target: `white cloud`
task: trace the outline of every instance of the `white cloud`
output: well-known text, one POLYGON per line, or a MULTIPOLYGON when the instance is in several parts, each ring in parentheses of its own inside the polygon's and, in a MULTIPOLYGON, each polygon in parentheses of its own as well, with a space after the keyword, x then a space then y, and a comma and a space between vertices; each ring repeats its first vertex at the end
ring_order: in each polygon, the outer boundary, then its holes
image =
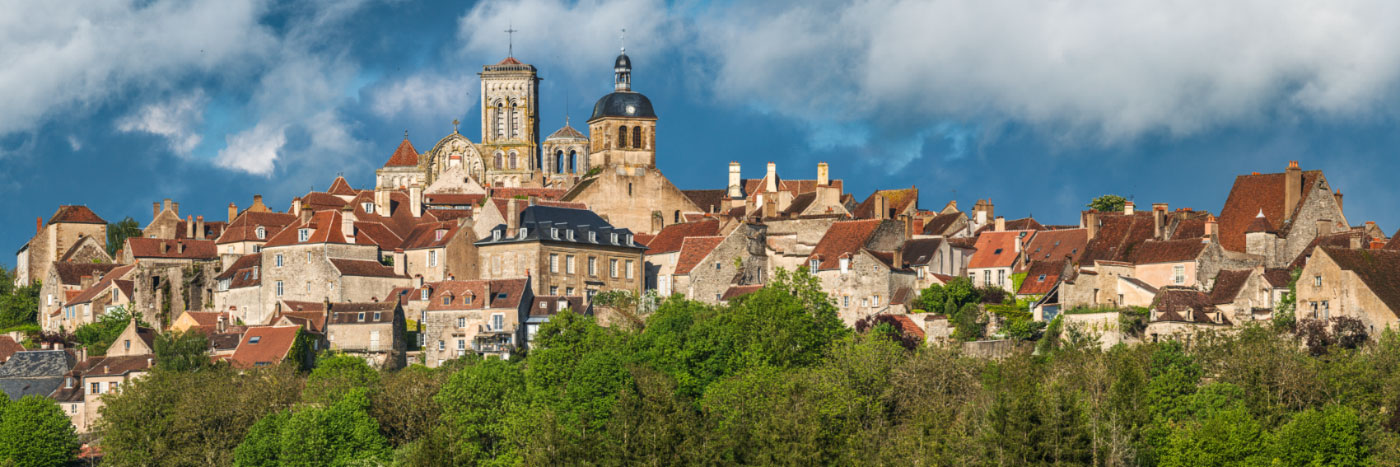
POLYGON ((227 146, 219 151, 216 162, 219 166, 255 174, 270 174, 278 157, 278 153, 286 142, 285 128, 268 124, 260 124, 251 129, 226 137, 227 146))
POLYGON ((427 118, 457 115, 473 105, 473 87, 471 81, 458 76, 422 75, 413 75, 390 83, 370 93, 370 107, 374 113, 385 119, 389 119, 408 114, 427 118))
POLYGON ((263 1, 198 0, 185 2, 128 0, 96 2, 56 2, 48 1, 6 2, 0 20, 0 57, 5 57, 0 72, 0 98, 0 134, 31 130, 50 119, 100 104, 114 96, 129 92, 135 87, 160 87, 194 73, 215 71, 232 80, 276 41, 257 20, 265 10, 263 1))
POLYGON ((202 91, 198 90, 191 94, 170 99, 164 102, 149 104, 118 120, 117 129, 124 132, 144 132, 164 137, 168 140, 171 150, 180 155, 188 155, 202 140, 197 128, 203 119, 203 109, 207 99, 202 91))
MULTIPOLYGON (((465 56, 480 60, 484 57, 492 57, 490 63, 505 58, 509 44, 505 31, 509 26, 520 31, 514 34, 514 52, 518 60, 537 65, 549 63, 551 72, 563 71, 573 75, 602 74, 611 77, 610 61, 617 53, 621 45, 621 29, 626 28, 626 42, 631 45, 628 55, 642 60, 668 53, 684 38, 684 24, 677 21, 668 5, 660 0, 526 0, 515 2, 488 0, 477 4, 459 20, 458 35, 464 45, 462 49, 465 56)), ((612 82, 605 77, 603 83, 612 82)))

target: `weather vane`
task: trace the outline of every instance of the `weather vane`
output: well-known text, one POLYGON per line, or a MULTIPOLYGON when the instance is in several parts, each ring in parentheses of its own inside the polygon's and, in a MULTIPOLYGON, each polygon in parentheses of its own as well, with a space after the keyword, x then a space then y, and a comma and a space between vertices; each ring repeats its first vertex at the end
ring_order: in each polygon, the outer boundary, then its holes
POLYGON ((458 119, 453 118, 452 122, 451 122, 454 128, 454 133, 458 133, 458 127, 459 123, 458 119))
POLYGON ((626 29, 622 27, 620 36, 621 50, 624 54, 625 52, 625 35, 626 29))
POLYGON ((513 25, 509 25, 507 30, 503 31, 508 33, 508 56, 513 58, 513 33, 520 31, 513 29, 513 25))

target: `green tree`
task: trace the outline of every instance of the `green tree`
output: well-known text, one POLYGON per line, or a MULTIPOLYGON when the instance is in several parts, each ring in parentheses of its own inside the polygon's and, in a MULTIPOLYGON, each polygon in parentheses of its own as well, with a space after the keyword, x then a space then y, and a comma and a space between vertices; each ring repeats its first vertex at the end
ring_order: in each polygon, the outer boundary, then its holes
POLYGON ((319 359, 314 370, 308 375, 303 393, 303 400, 310 403, 330 404, 354 389, 359 388, 372 392, 377 390, 380 376, 374 369, 368 366, 364 359, 350 355, 338 354, 330 354, 319 359))
POLYGON ((1086 207, 1101 212, 1119 212, 1123 211, 1127 200, 1122 196, 1110 194, 1106 194, 1093 199, 1086 207))
POLYGON ((428 436, 440 419, 439 404, 424 402, 433 400, 444 382, 452 373, 448 370, 430 369, 420 365, 413 365, 394 372, 381 374, 381 387, 393 389, 378 391, 371 395, 372 405, 369 413, 379 422, 382 432, 392 445, 397 447, 428 436))
POLYGON ((184 332, 169 331, 157 335, 154 341, 154 350, 156 357, 156 366, 175 371, 194 371, 213 366, 208 354, 209 346, 207 338, 201 333, 192 329, 184 332))
POLYGON ((1 393, 0 398, 7 402, 0 406, 0 464, 20 466, 42 466, 63 465, 73 459, 79 445, 73 426, 63 411, 53 400, 37 395, 28 395, 12 403, 1 393))
POLYGON ((380 433, 378 423, 367 413, 370 403, 365 388, 353 388, 344 393, 339 399, 328 406, 311 406, 292 413, 281 428, 278 462, 287 465, 330 465, 334 466, 357 465, 387 461, 390 453, 388 443, 380 433))
POLYGON ((1348 407, 1333 405, 1320 410, 1311 409, 1295 414, 1289 422, 1278 429, 1272 441, 1269 451, 1274 461, 1287 465, 1334 466, 1357 466, 1369 464, 1369 447, 1365 436, 1363 422, 1357 411, 1348 407))
POLYGON ((936 313, 942 312, 950 316, 967 303, 979 303, 982 299, 980 291, 975 287, 970 279, 966 277, 959 276, 952 279, 945 285, 933 284, 921 291, 919 297, 914 300, 917 308, 936 313))
POLYGON ((29 325, 37 325, 37 311, 39 307, 40 281, 34 279, 29 285, 21 287, 14 286, 14 274, 0 266, 0 329, 29 325))
POLYGON ((953 316, 950 318, 953 322, 956 337, 964 341, 975 341, 984 338, 988 321, 983 317, 981 309, 975 303, 967 303, 953 316))
POLYGON ((251 426, 243 440, 234 450, 234 465, 244 467, 273 467, 279 465, 278 461, 281 449, 281 431, 291 416, 291 410, 284 410, 267 414, 251 426))
POLYGON ((90 355, 105 355, 107 349, 130 323, 133 316, 137 319, 138 326, 149 326, 133 310, 130 305, 103 314, 97 321, 80 326, 74 332, 74 338, 81 344, 86 345, 90 355))
POLYGON ((127 238, 136 237, 141 237, 143 233, 141 228, 137 221, 128 216, 122 220, 114 223, 109 223, 107 227, 107 252, 110 256, 115 257, 117 252, 122 249, 127 238))
POLYGON ((494 459, 518 459, 519 455, 507 441, 511 411, 526 401, 524 373, 519 365, 493 357, 463 368, 452 375, 433 399, 441 409, 443 426, 455 441, 451 447, 455 454, 456 463, 475 464, 494 459))

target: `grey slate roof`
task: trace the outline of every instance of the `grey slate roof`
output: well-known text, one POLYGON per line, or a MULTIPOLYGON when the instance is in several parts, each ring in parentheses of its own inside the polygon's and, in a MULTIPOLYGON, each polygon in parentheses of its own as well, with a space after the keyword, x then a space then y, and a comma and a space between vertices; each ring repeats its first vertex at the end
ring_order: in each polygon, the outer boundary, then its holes
POLYGON ((27 395, 34 394, 47 397, 62 384, 64 377, 76 363, 76 359, 64 350, 48 350, 46 351, 33 351, 17 352, 0 367, 0 389, 13 401, 27 395))
POLYGON ((647 97, 639 93, 630 91, 617 91, 604 96, 596 102, 592 115, 589 120, 590 122, 605 117, 646 118, 657 118, 651 103, 647 97))
POLYGON ((486 245, 543 241, 558 243, 568 243, 607 246, 645 250, 646 246, 636 242, 630 229, 614 227, 591 210, 563 208, 548 206, 536 205, 527 207, 520 215, 519 228, 523 230, 524 235, 508 236, 506 224, 499 224, 492 229, 491 235, 475 243, 477 246, 486 245), (615 240, 612 234, 617 234, 615 240))

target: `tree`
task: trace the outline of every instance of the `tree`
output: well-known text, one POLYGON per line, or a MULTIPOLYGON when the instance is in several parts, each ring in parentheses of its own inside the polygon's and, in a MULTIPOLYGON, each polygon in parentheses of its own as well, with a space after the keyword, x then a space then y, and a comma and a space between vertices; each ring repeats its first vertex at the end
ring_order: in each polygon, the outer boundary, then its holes
POLYGON ((369 402, 366 389, 355 388, 349 390, 338 400, 326 407, 312 406, 296 411, 285 421, 280 432, 280 449, 278 460, 280 464, 301 465, 328 465, 339 466, 364 464, 387 460, 390 453, 388 443, 380 433, 378 423, 368 414, 369 402))
POLYGON ((37 395, 29 395, 9 404, 7 397, 0 393, 0 399, 5 399, 7 403, 0 405, 0 464, 20 466, 41 466, 62 465, 73 459, 79 445, 73 426, 63 411, 53 400, 37 395))
POLYGON ((1278 429, 1272 441, 1269 451, 1274 461, 1283 465, 1346 465, 1351 466, 1368 465, 1369 447, 1365 438, 1363 422, 1356 410, 1344 406, 1332 405, 1320 410, 1311 409, 1295 414, 1289 422, 1278 429))
POLYGON ((898 344, 907 350, 913 350, 924 345, 923 340, 917 336, 905 333, 901 322, 892 315, 883 314, 868 316, 857 321, 854 326, 856 331, 871 337, 889 340, 898 344))
POLYGON ((1126 204, 1126 199, 1122 196, 1110 194, 1106 194, 1095 198, 1086 207, 1101 212, 1122 212, 1126 204))
POLYGON ((0 267, 0 329, 29 325, 37 325, 37 311, 39 307, 40 281, 34 279, 29 285, 21 287, 14 286, 14 275, 4 267, 0 267))
POLYGON ((74 332, 74 338, 80 343, 87 346, 90 355, 105 355, 107 349, 111 344, 125 329, 130 323, 132 316, 136 317, 138 326, 149 326, 133 310, 130 304, 125 307, 113 310, 102 315, 97 321, 80 326, 74 332))
POLYGON ((493 357, 463 368, 452 375, 433 399, 441 409, 443 426, 455 441, 452 447, 457 463, 474 464, 493 459, 513 459, 519 456, 507 441, 510 414, 516 405, 526 402, 524 374, 519 365, 493 357))
POLYGON ((183 332, 170 331, 156 335, 154 342, 154 350, 156 357, 156 366, 174 371, 193 371, 212 366, 212 362, 208 356, 209 344, 207 339, 201 332, 191 329, 183 332))
POLYGON ((950 316, 967 303, 979 303, 982 299, 980 292, 967 277, 958 276, 952 279, 945 285, 933 284, 921 291, 919 297, 914 300, 917 308, 936 313, 942 312, 950 316), (946 310, 951 307, 951 311, 946 310))
POLYGON ((310 403, 330 404, 357 387, 371 391, 378 390, 379 374, 361 358, 342 354, 332 354, 319 359, 316 367, 308 376, 303 394, 303 400, 310 403))
POLYGON ((953 316, 950 318, 953 322, 955 334, 958 338, 964 341, 974 341, 979 340, 985 337, 987 321, 982 315, 981 309, 975 303, 967 303, 953 316))
POLYGON ((453 373, 449 370, 432 369, 419 365, 413 365, 394 372, 381 374, 381 387, 393 389, 371 393, 372 404, 370 412, 381 426, 381 431, 392 446, 402 446, 415 440, 427 437, 439 420, 441 411, 438 404, 425 402, 433 400, 443 383, 453 373))
POLYGON ((139 224, 132 218, 128 216, 122 220, 114 223, 109 223, 107 227, 107 252, 110 256, 115 257, 117 252, 122 249, 127 238, 144 236, 142 230, 139 224))
POLYGON ((291 410, 284 410, 268 414, 251 426, 243 440, 234 450, 234 465, 242 467, 273 467, 278 465, 281 448, 281 431, 291 416, 291 410))

